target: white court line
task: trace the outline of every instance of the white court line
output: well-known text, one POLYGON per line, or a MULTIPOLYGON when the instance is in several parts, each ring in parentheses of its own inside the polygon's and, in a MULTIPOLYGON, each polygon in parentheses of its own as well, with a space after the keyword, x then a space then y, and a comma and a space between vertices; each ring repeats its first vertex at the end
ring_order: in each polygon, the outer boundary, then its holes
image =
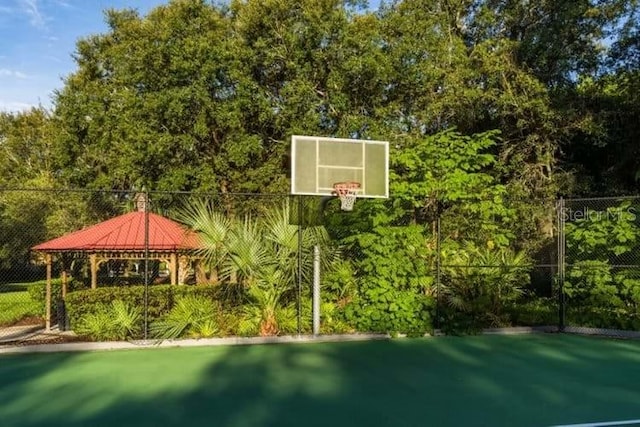
POLYGON ((598 427, 615 426, 619 426, 635 424, 640 424, 640 419, 636 419, 634 420, 613 421, 605 422, 587 423, 577 424, 557 425, 551 427, 598 427))

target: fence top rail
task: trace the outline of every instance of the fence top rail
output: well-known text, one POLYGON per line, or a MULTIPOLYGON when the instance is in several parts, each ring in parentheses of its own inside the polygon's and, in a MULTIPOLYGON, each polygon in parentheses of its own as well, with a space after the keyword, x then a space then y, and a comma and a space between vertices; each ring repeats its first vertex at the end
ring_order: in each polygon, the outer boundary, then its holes
POLYGON ((144 193, 152 195, 157 194, 185 195, 200 196, 242 196, 265 197, 293 197, 293 195, 286 193, 268 193, 246 192, 230 192, 224 193, 212 191, 207 192, 203 191, 171 190, 150 190, 146 191, 142 190, 89 189, 69 188, 48 189, 40 188, 11 187, 0 187, 0 192, 41 192, 62 193, 66 192, 85 193, 98 193, 121 194, 129 194, 144 193))
MULTIPOLYGON (((53 189, 22 187, 0 187, 0 192, 9 191, 40 192, 61 192, 94 193, 129 194, 136 193, 159 194, 206 196, 242 196, 265 197, 310 197, 304 196, 294 195, 284 192, 265 193, 255 192, 229 192, 186 190, 140 190, 132 189, 128 190, 116 189, 110 189, 66 188, 57 188, 53 189)), ((503 200, 540 201, 556 201, 573 202, 617 200, 640 200, 640 195, 621 195, 617 196, 568 197, 561 196, 555 197, 543 197, 532 199, 524 197, 515 197, 505 196, 503 200)), ((456 200, 456 202, 463 202, 473 200, 494 200, 490 198, 469 197, 456 200)), ((439 200, 438 197, 427 197, 424 199, 439 200)))

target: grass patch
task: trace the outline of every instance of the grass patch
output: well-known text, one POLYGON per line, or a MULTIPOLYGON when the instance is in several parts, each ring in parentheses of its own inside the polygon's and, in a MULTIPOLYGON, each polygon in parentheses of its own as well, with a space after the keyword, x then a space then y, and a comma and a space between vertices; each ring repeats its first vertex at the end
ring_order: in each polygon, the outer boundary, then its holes
POLYGON ((39 304, 33 300, 27 291, 31 284, 27 283, 16 283, 14 284, 4 284, 0 285, 0 326, 6 326, 14 324, 23 319, 39 315, 39 304))

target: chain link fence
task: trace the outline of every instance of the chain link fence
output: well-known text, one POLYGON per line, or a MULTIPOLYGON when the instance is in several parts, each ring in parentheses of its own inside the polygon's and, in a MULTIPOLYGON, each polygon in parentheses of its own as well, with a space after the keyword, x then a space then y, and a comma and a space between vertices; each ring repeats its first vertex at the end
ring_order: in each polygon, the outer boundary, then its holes
POLYGON ((488 200, 428 200, 418 207, 401 200, 358 200, 353 212, 342 212, 337 199, 283 195, 31 190, 0 190, 0 341, 6 344, 35 340, 127 340, 372 332, 421 334, 434 332, 465 333, 504 327, 587 328, 639 330, 638 305, 640 296, 638 199, 526 200, 504 198, 488 200), (314 303, 314 282, 322 297, 314 303))
POLYGON ((498 200, 466 200, 444 207, 439 216, 440 297, 439 304, 440 310, 444 315, 439 323, 445 332, 456 332, 479 331, 484 329, 521 326, 534 327, 545 327, 558 325, 559 301, 559 290, 555 279, 557 274, 557 235, 556 206, 553 200, 526 200, 503 198, 498 200))
POLYGON ((579 199, 562 201, 562 210, 560 218, 563 232, 560 237, 563 248, 561 255, 561 277, 564 297, 563 326, 571 328, 615 329, 640 331, 640 220, 638 216, 640 212, 640 200, 636 198, 601 198, 599 199, 579 199))

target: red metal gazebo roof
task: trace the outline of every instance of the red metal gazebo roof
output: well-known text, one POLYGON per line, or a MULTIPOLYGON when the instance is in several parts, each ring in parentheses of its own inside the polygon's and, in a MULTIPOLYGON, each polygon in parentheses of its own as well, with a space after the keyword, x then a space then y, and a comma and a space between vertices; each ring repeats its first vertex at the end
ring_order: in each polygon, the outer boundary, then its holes
POLYGON ((90 252, 109 251, 143 251, 145 247, 145 216, 148 215, 149 222, 148 233, 149 251, 176 251, 200 249, 199 239, 196 233, 169 219, 156 214, 137 211, 116 217, 100 223, 40 244, 31 248, 36 251, 45 252, 80 251, 90 252))

